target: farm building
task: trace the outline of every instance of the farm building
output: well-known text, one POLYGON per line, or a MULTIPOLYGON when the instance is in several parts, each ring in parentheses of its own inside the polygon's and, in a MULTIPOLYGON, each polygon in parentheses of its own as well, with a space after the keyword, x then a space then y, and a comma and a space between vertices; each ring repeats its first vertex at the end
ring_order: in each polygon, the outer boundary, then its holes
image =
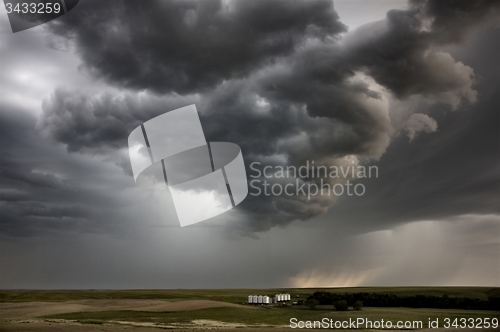
POLYGON ((276 294, 274 299, 276 303, 281 302, 289 301, 291 299, 291 295, 289 294, 276 294))
POLYGON ((274 298, 272 298, 266 295, 249 295, 247 300, 248 304, 263 304, 278 303, 287 301, 291 300, 291 295, 289 294, 276 294, 274 298))
POLYGON ((270 304, 272 299, 269 296, 265 295, 264 296, 260 295, 249 295, 248 298, 248 304, 270 304))

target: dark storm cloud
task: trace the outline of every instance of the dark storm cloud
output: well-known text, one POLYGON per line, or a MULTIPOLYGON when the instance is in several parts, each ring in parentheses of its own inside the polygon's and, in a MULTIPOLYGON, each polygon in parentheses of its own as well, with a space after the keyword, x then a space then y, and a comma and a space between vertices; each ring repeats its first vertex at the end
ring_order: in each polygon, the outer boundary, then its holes
POLYGON ((289 54, 309 38, 326 38, 346 30, 345 26, 339 22, 331 1, 238 1, 226 2, 218 0, 202 1, 86 1, 79 6, 77 14, 50 25, 54 33, 73 39, 87 69, 94 74, 116 84, 131 88, 183 93, 206 89, 225 80, 246 75, 257 67, 271 62, 277 57, 289 54))
MULTIPOLYGON (((328 118, 316 119, 309 116, 306 108, 291 101, 278 100, 274 103, 271 96, 262 95, 269 98, 269 109, 264 111, 256 109, 256 92, 244 86, 244 81, 237 89, 221 87, 211 95, 180 99, 173 96, 159 97, 151 96, 140 103, 140 97, 135 94, 92 96, 62 90, 56 91, 50 99, 45 101, 43 116, 38 123, 39 127, 54 139, 67 145, 68 151, 85 151, 93 153, 103 148, 115 147, 126 148, 128 133, 143 121, 165 112, 166 109, 173 109, 181 102, 188 104, 195 102, 201 114, 201 121, 208 141, 227 141, 237 143, 242 149, 247 167, 254 161, 278 165, 284 164, 282 159, 272 160, 277 154, 289 159, 288 163, 299 165, 306 158, 326 158, 332 153, 339 155, 352 151, 350 147, 356 147, 358 153, 372 154, 370 144, 377 145, 376 138, 382 136, 380 144, 384 144, 384 130, 369 129, 370 123, 374 128, 377 121, 347 124, 328 118), (119 139, 113 135, 113 129, 119 121, 125 129, 124 136, 119 139), (100 116, 102 100, 107 100, 105 117, 100 116), (359 135, 369 136, 371 132, 375 138, 362 140, 359 135), (311 136, 303 135, 304 131, 312 132, 311 136), (128 116, 123 116, 119 112, 125 112, 128 116), (296 136, 295 142, 289 142, 296 136)), ((269 197, 248 197, 240 207, 248 213, 244 218, 253 229, 263 230, 274 224, 286 224, 297 218, 305 220, 325 212, 331 204, 331 199, 319 199, 315 203, 293 197, 273 199, 269 197)), ((354 104, 353 92, 342 100, 351 98, 354 104)), ((360 112, 365 110, 360 103, 360 112)), ((251 174, 248 168, 246 174, 251 174)))
POLYGON ((34 173, 24 165, 16 163, 11 159, 13 157, 8 153, 4 153, 2 156, 2 162, 0 167, 2 174, 3 180, 7 183, 14 183, 20 186, 28 186, 40 188, 49 188, 56 189, 59 187, 60 181, 52 174, 48 174, 34 173))
MULTIPOLYGON (((391 110, 384 92, 358 74, 364 73, 399 98, 405 99, 412 96, 427 98, 429 102, 439 101, 457 109, 465 101, 475 102, 474 70, 437 48, 461 41, 471 30, 497 12, 498 2, 478 2, 471 6, 461 2, 414 1, 408 10, 390 10, 385 20, 362 27, 338 43, 338 34, 344 30, 330 2, 255 1, 211 2, 126 2, 100 3, 89 1, 77 11, 50 25, 52 33, 71 39, 87 70, 110 83, 147 92, 105 92, 93 96, 68 90, 57 90, 44 104, 38 127, 55 140, 66 145, 69 151, 94 151, 104 148, 125 148, 128 133, 140 123, 166 111, 194 103, 198 106, 207 140, 235 142, 241 146, 247 165, 254 161, 277 165, 286 164, 300 166, 307 160, 316 160, 319 165, 340 165, 348 154, 367 159, 378 159, 385 151, 393 134, 402 129, 390 120, 391 110)), ((245 213, 240 226, 242 231, 261 231, 299 219, 305 220, 323 213, 336 201, 333 197, 316 197, 310 200, 296 197, 248 197, 240 207, 245 213)), ((404 127, 412 139, 421 131, 433 132, 437 127, 433 119, 423 114, 415 114, 404 127)))
MULTIPOLYGON (((403 98, 415 94, 435 96, 452 91, 456 91, 460 93, 466 98, 473 101, 475 96, 470 90, 470 77, 474 75, 470 68, 458 63, 449 55, 432 48, 454 43, 461 42, 474 27, 483 22, 498 15, 500 8, 500 3, 496 1, 410 1, 410 10, 392 10, 388 12, 386 20, 368 24, 357 31, 348 46, 348 62, 364 67, 367 73, 371 76, 380 84, 391 90, 396 96, 403 98)), ((441 95, 441 99, 456 107, 459 103, 441 95)))
MULTIPOLYGON (((203 82, 206 70, 199 67, 207 59, 222 59, 220 72, 212 85, 223 79, 228 80, 201 95, 209 104, 201 110, 214 120, 207 125, 220 130, 232 128, 231 132, 215 135, 227 139, 231 136, 248 137, 256 149, 268 149, 267 154, 277 153, 276 140, 305 131, 310 134, 310 145, 304 148, 308 151, 320 151, 324 155, 356 153, 379 157, 387 144, 384 136, 392 130, 380 111, 374 111, 363 101, 380 99, 378 94, 362 82, 349 82, 355 71, 365 71, 379 83, 400 97, 424 94, 457 107, 463 98, 473 101, 476 96, 472 86, 474 76, 472 68, 456 62, 449 54, 435 51, 432 47, 457 41, 468 29, 496 11, 497 2, 482 2, 469 7, 460 3, 455 10, 454 3, 414 2, 408 11, 390 10, 386 21, 376 23, 376 29, 369 25, 351 36, 342 48, 335 45, 336 35, 342 30, 330 2, 244 1, 226 2, 175 2, 117 3, 113 6, 89 3, 79 15, 58 21, 50 27, 56 34, 72 37, 85 66, 111 82, 126 85, 138 78, 142 82, 135 88, 157 90, 157 81, 134 72, 121 75, 129 67, 128 62, 146 52, 151 57, 165 53, 163 60, 142 62, 147 68, 171 66, 188 78, 196 74, 196 82, 203 82), (294 43, 286 52, 265 54, 274 59, 272 63, 251 62, 244 56, 235 56, 229 61, 217 56, 225 47, 247 54, 266 51, 260 44, 268 44, 268 33, 292 37, 294 43), (229 23, 231 28, 212 34, 228 41, 224 48, 203 34, 208 30, 195 26, 197 34, 192 34, 182 15, 190 11, 203 28, 209 21, 211 27, 229 23), (324 132, 315 132, 307 118, 295 115, 291 108, 304 106, 310 118, 321 117, 325 123, 336 121, 326 128, 342 129, 347 134, 329 138, 324 132), (233 44, 226 34, 253 28, 253 39, 233 44), (263 98, 270 104, 270 115, 260 116, 250 104, 255 104, 255 96, 263 98), (234 76, 233 64, 249 68, 244 74, 234 76), (128 38, 113 38, 102 31, 122 34, 128 38), (196 36, 205 41, 202 46, 190 40, 196 36), (453 36, 446 38, 446 29, 453 29, 453 36), (174 61, 170 57, 179 53, 185 55, 174 61), (256 135, 244 135, 248 130, 257 130, 256 135), (204 47, 204 52, 197 52, 191 47, 204 47), (93 6, 105 6, 100 10, 92 10, 93 6), (273 16, 281 11, 280 20, 273 16), (177 47, 176 41, 186 42, 177 47), (155 11, 151 18, 145 14, 155 11), (319 39, 317 29, 321 31, 319 39)), ((59 92, 54 94, 50 105, 46 105, 40 125, 73 151, 98 145, 122 146, 127 132, 150 114, 160 114, 161 110, 129 110, 129 105, 110 96, 95 98, 91 102, 59 92)), ((182 79, 163 85, 167 91, 185 89, 182 79)), ((220 66, 211 63, 209 71, 218 71, 220 66)), ((195 93, 198 89, 193 86, 184 92, 195 93)), ((158 74, 169 80, 171 75, 158 74)))
MULTIPOLYGON (((47 143, 35 129, 36 119, 19 109, 11 109, 4 107, 0 116, 0 141, 3 143, 0 148, 0 205, 2 212, 0 227, 2 234, 17 237, 35 236, 52 232, 63 232, 67 231, 85 233, 101 232, 119 234, 128 232, 127 219, 119 216, 113 211, 125 209, 123 203, 119 196, 126 193, 128 183, 122 184, 113 176, 115 166, 105 167, 75 155, 69 157, 66 151, 47 143)), ((134 203, 129 201, 127 205, 134 203)), ((130 186, 134 185, 132 180, 130 186)))
POLYGON ((463 41, 464 37, 469 33, 470 28, 489 17, 494 17, 499 14, 500 4, 494 0, 480 0, 476 1, 456 0, 433 1, 421 0, 411 0, 410 4, 414 6, 425 18, 427 25, 430 24, 432 39, 440 43, 458 42, 463 41))
POLYGON ((78 151, 84 148, 98 148, 105 145, 114 148, 123 147, 125 137, 127 137, 131 130, 140 124, 140 110, 132 109, 127 99, 107 94, 89 100, 87 97, 74 91, 56 90, 50 99, 45 101, 42 107, 45 113, 38 126, 49 132, 55 140, 67 144, 68 151, 78 151))
POLYGON ((479 79, 476 86, 478 93, 477 102, 468 106, 466 111, 447 113, 445 105, 435 104, 430 110, 439 125, 439 130, 431 135, 422 135, 409 142, 403 137, 395 138, 385 154, 377 164, 380 170, 380 179, 365 180, 368 194, 351 201, 344 201, 328 214, 333 219, 349 220, 352 225, 379 227, 396 223, 404 223, 414 220, 448 218, 455 215, 480 214, 498 215, 500 208, 498 202, 500 183, 499 167, 500 163, 500 143, 499 139, 500 125, 498 109, 500 102, 500 80, 494 68, 499 68, 497 56, 500 52, 500 45, 491 41, 497 40, 500 34, 499 28, 489 27, 476 36, 470 43, 469 47, 452 52, 457 59, 471 65, 479 79), (363 209, 356 208, 363 205, 363 209))
MULTIPOLYGON (((390 13, 387 19, 341 37, 324 35, 326 28, 317 33, 315 25, 292 32, 294 45, 287 51, 269 54, 241 64, 232 63, 230 75, 214 68, 203 69, 199 87, 196 75, 178 85, 179 95, 165 88, 173 81, 159 76, 150 89, 146 77, 131 77, 133 68, 113 61, 127 56, 128 21, 133 22, 147 38, 148 20, 119 17, 131 11, 119 2, 109 22, 100 16, 106 10, 82 11, 96 25, 71 28, 72 42, 63 34, 49 40, 58 50, 48 50, 43 27, 26 34, 3 35, 0 42, 3 92, 0 115, 0 259, 2 288, 209 288, 446 285, 473 285, 498 286, 500 213, 498 202, 500 154, 499 127, 498 24, 484 29, 494 11, 486 2, 415 2, 408 10, 390 13), (206 222, 180 229, 171 197, 152 194, 135 185, 126 148, 128 133, 140 123, 165 112, 196 103, 207 140, 234 142, 241 146, 247 166, 254 160, 266 165, 301 165, 306 158, 327 165, 370 162, 379 167, 379 178, 356 180, 366 186, 366 195, 359 197, 341 197, 336 201, 328 197, 247 197, 238 207, 206 222), (57 41, 75 46, 76 53, 61 48, 57 41), (315 216, 314 223, 296 223, 281 230, 294 220, 308 220, 315 216), (75 71, 80 60, 83 76, 75 71)), ((186 12, 186 27, 178 23, 169 38, 177 40, 200 17, 186 12)), ((247 1, 262 13, 256 19, 266 22, 273 1, 247 1)), ((365 9, 385 5, 354 1, 348 3, 357 9, 345 15, 370 12, 369 17, 380 17, 365 9)), ((174 71, 192 74, 193 55, 182 64, 177 52, 174 71)), ((83 20, 76 8, 63 19, 83 20)), ((188 2, 162 1, 169 6, 191 6, 188 2)), ((97 9, 114 3, 87 1, 97 9)), ((204 46, 207 54, 219 54, 210 49, 213 38, 204 46)), ((146 46, 136 42, 137 55, 146 46)), ((155 31, 149 31, 159 39, 168 38, 155 31)), ((224 13, 235 12, 223 2, 224 13)), ((314 21, 304 15, 296 20, 314 21)), ((132 4, 142 18, 140 6, 132 4)))

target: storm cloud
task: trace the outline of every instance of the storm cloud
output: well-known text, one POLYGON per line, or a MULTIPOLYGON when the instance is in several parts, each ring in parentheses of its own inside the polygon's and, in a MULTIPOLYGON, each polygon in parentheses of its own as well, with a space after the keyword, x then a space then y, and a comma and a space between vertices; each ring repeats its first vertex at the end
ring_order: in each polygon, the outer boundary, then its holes
MULTIPOLYGON (((374 1, 98 1, 86 0, 65 16, 29 31, 12 34, 5 14, 0 6, 1 53, 0 168, 0 256, 2 288, 121 288, 288 287, 383 285, 499 285, 500 224, 498 200, 500 181, 499 103, 499 3, 495 1, 374 1), (140 124, 162 113, 196 103, 206 140, 232 142, 241 146, 250 182, 257 173, 249 167, 255 161, 263 166, 303 166, 314 161, 316 166, 378 166, 378 178, 322 179, 330 185, 351 181, 367 187, 363 196, 292 195, 250 195, 233 210, 196 225, 180 228, 169 191, 149 192, 134 184, 127 148, 127 135, 140 124)), ((299 184, 318 184, 319 178, 299 178, 299 184)), ((271 178, 269 183, 287 184, 297 179, 271 178)))
MULTIPOLYGON (((125 149, 128 133, 139 124, 168 110, 195 103, 200 113, 204 130, 209 141, 229 141, 241 145, 247 166, 255 161, 272 165, 292 165, 298 167, 313 159, 318 165, 357 165, 380 159, 395 136, 404 131, 412 141, 418 134, 437 131, 438 123, 428 114, 423 114, 421 109, 398 110, 398 102, 417 97, 427 108, 437 103, 455 109, 475 102, 478 92, 474 90, 475 74, 472 68, 452 57, 443 47, 462 42, 472 30, 498 13, 498 3, 485 1, 472 5, 450 2, 412 1, 407 10, 390 10, 385 20, 367 24, 339 39, 347 29, 339 20, 331 1, 292 2, 288 1, 129 2, 99 3, 87 1, 76 18, 70 15, 51 24, 50 31, 72 45, 82 61, 82 68, 93 76, 116 86, 129 88, 120 92, 112 91, 95 94, 59 88, 45 101, 38 127, 50 137, 66 145, 69 152, 94 152, 106 149, 125 149)), ((241 205, 244 215, 239 217, 243 232, 265 231, 276 225, 285 225, 295 220, 306 220, 326 212, 338 200, 335 196, 307 198, 299 195, 292 197, 250 197, 241 205)), ((130 172, 127 162, 122 161, 125 171, 130 172)), ((342 180, 324 179, 332 184, 342 180)))
POLYGON ((203 90, 230 79, 245 76, 256 68, 272 62, 278 57, 290 54, 310 38, 325 39, 347 30, 339 20, 331 1, 320 1, 294 2, 279 0, 268 2, 210 0, 206 1, 118 1, 111 3, 88 1, 81 4, 79 13, 67 20, 55 22, 51 27, 54 33, 73 39, 85 65, 93 74, 120 85, 136 89, 147 89, 165 93, 169 92, 186 93, 203 90))

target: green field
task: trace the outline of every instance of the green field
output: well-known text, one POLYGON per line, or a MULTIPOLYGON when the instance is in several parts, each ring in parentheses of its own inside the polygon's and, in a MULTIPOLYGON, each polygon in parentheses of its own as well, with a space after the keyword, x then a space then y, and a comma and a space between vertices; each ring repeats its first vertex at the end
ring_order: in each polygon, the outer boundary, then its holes
POLYGON ((206 299, 240 304, 246 301, 248 295, 264 295, 273 296, 279 293, 292 293, 292 301, 299 299, 303 300, 316 291, 326 291, 340 293, 352 293, 365 292, 388 293, 401 296, 420 295, 428 295, 441 296, 445 294, 451 297, 462 297, 477 298, 485 300, 490 296, 500 296, 500 288, 490 287, 350 287, 348 288, 287 288, 265 289, 211 289, 189 290, 18 290, 0 291, 0 302, 64 301, 94 299, 154 299, 172 301, 179 301, 193 299, 206 299))
POLYGON ((302 307, 261 307, 256 310, 235 308, 213 308, 189 311, 169 312, 114 311, 90 312, 54 315, 45 318, 73 320, 83 323, 103 323, 113 321, 146 322, 160 324, 183 324, 202 319, 231 323, 238 323, 253 326, 265 325, 278 326, 289 325, 292 317, 302 321, 319 321, 325 318, 342 321, 360 317, 375 321, 383 319, 392 321, 395 325, 398 321, 422 321, 425 328, 429 319, 439 319, 439 326, 443 328, 444 318, 491 318, 500 318, 500 313, 493 311, 483 311, 440 309, 381 308, 365 308, 361 311, 336 312, 331 309, 321 308, 313 310, 302 307))
POLYGON ((458 318, 500 318, 500 312, 496 311, 476 310, 393 308, 365 307, 360 311, 351 310, 343 312, 334 311, 332 306, 318 306, 313 310, 305 306, 277 305, 262 306, 246 305, 247 295, 267 295, 272 296, 277 293, 290 293, 293 301, 300 299, 304 300, 317 290, 341 293, 369 292, 393 294, 401 296, 422 295, 442 296, 446 294, 450 297, 467 297, 487 300, 488 296, 500 296, 500 289, 488 287, 407 287, 365 288, 325 288, 303 289, 246 289, 182 290, 59 290, 55 291, 25 290, 0 291, 0 302, 8 303, 31 302, 59 302, 85 300, 158 300, 172 302, 190 300, 212 300, 244 305, 238 306, 209 308, 179 311, 160 311, 109 310, 104 307, 100 311, 84 312, 75 312, 47 315, 38 318, 46 321, 62 323, 70 321, 87 324, 101 324, 146 323, 164 327, 173 326, 192 328, 196 321, 205 320, 227 323, 244 324, 239 327, 289 327, 291 317, 301 321, 320 321, 325 318, 335 321, 363 318, 373 321, 390 321, 394 324, 399 321, 421 321, 423 328, 427 328, 428 321, 438 319, 440 327, 444 327, 445 318, 453 319, 458 318))

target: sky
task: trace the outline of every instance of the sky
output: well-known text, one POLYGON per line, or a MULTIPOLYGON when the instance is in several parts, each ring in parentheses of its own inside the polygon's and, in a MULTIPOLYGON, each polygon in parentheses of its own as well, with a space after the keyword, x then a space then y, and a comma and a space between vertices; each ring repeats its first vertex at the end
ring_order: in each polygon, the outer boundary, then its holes
POLYGON ((146 1, 105 1, 82 0, 73 10, 51 22, 13 34, 4 7, 0 13, 0 289, 243 288, 296 287, 409 286, 500 286, 500 66, 499 1, 341 1, 319 0, 297 1, 270 0, 146 1), (256 179, 251 163, 272 168, 311 165, 330 167, 377 167, 377 177, 266 179, 272 184, 317 184, 321 179, 330 185, 363 184, 363 195, 250 195, 237 207, 207 221, 181 228, 169 192, 146 191, 134 183, 126 139, 132 130, 157 115, 195 103, 207 141, 236 143, 241 148, 249 181, 256 179))

